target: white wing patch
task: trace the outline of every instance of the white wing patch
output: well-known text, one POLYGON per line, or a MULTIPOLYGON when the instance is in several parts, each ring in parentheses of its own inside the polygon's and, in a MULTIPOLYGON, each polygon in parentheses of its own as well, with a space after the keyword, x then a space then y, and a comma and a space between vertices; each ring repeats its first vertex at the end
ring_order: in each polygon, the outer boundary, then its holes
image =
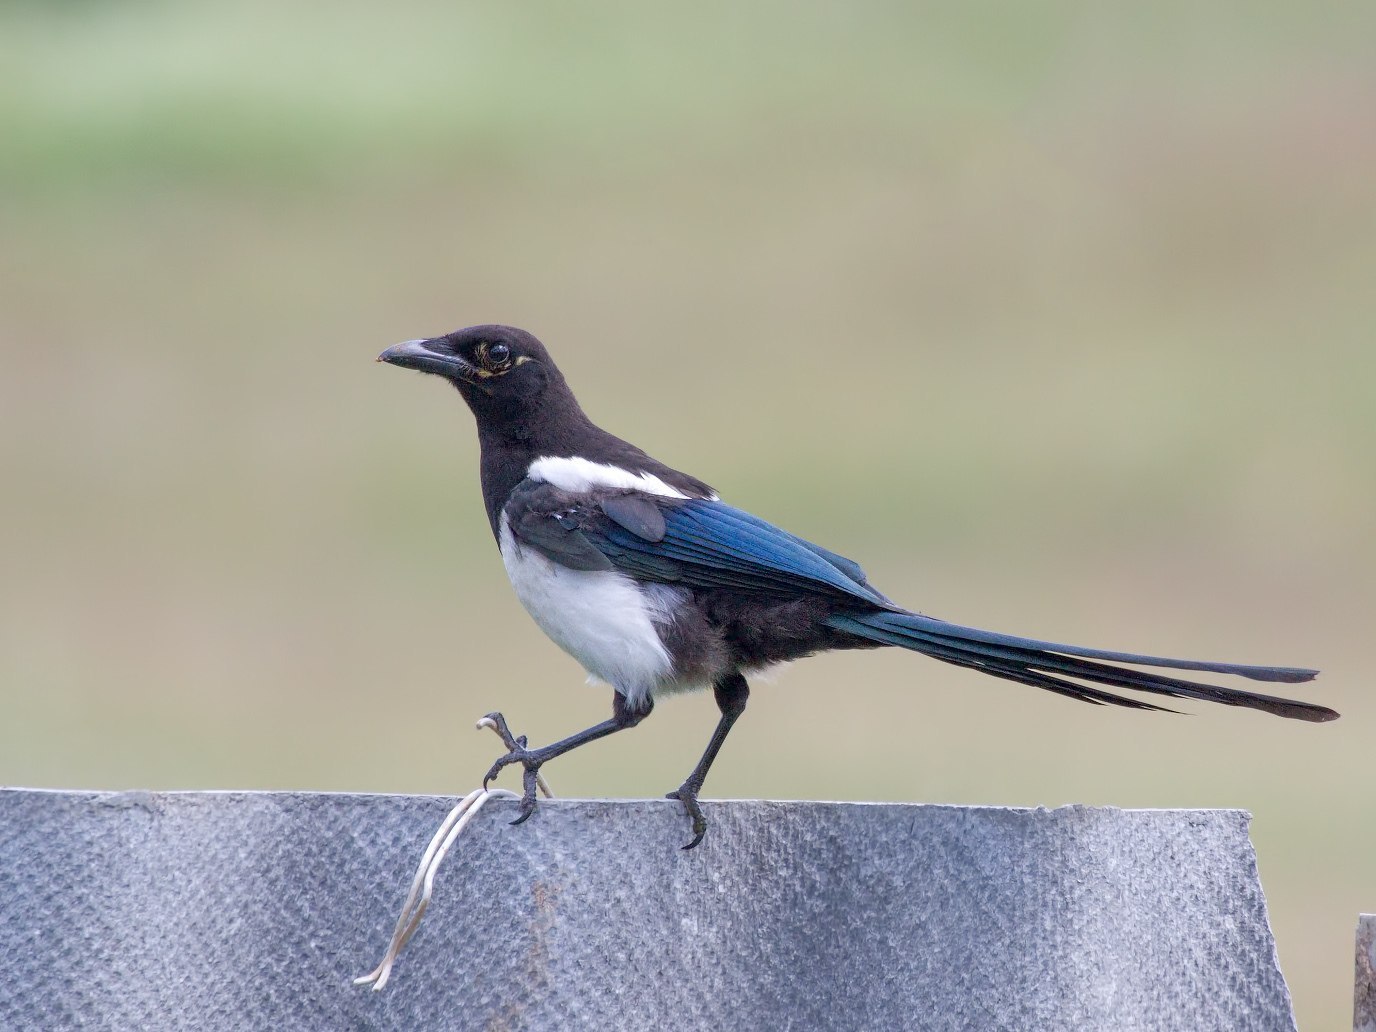
MULTIPOLYGON (((691 497, 673 487, 657 476, 647 473, 636 473, 610 464, 598 463, 579 457, 540 457, 531 463, 526 475, 532 480, 548 483, 559 489, 575 493, 586 491, 596 487, 637 490, 665 497, 684 499, 691 497)), ((713 494, 710 500, 717 500, 713 494)))

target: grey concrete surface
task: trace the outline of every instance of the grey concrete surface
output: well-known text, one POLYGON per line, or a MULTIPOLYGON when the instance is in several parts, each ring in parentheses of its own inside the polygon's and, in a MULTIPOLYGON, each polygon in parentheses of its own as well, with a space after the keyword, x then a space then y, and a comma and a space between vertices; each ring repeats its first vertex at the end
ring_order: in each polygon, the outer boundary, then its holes
POLYGON ((1356 938, 1354 1004, 1354 1032, 1376 1032, 1376 915, 1364 914, 1359 916, 1356 938))
POLYGON ((1278 966, 1244 813, 1236 811, 1131 811, 1078 807, 1030 810, 909 805, 750 802, 706 803, 712 828, 699 850, 681 852, 687 825, 672 801, 546 801, 529 824, 508 828, 514 803, 494 800, 466 831, 439 873, 434 902, 382 993, 350 985, 381 958, 422 849, 453 800, 427 797, 269 793, 110 793, 3 790, 0 798, 0 1029, 746 1029, 1273 1030, 1294 1028, 1289 996, 1278 966))

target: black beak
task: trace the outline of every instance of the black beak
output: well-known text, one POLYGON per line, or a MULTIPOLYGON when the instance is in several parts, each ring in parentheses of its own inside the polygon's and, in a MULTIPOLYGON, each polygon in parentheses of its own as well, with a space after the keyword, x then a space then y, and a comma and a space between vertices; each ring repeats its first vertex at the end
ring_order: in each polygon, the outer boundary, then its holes
POLYGON ((377 361, 415 370, 440 375, 448 378, 469 381, 473 379, 473 366, 460 357, 447 351, 436 349, 434 340, 417 339, 401 342, 387 349, 378 356, 377 361))

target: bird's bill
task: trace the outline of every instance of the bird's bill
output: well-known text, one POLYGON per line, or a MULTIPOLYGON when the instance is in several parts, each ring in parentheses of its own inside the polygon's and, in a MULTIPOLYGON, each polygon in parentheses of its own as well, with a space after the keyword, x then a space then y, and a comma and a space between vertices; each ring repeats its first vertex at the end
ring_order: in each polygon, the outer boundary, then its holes
POLYGON ((415 370, 472 382, 475 370, 471 364, 461 357, 446 350, 440 350, 435 340, 417 339, 400 342, 387 349, 378 356, 377 361, 415 370))

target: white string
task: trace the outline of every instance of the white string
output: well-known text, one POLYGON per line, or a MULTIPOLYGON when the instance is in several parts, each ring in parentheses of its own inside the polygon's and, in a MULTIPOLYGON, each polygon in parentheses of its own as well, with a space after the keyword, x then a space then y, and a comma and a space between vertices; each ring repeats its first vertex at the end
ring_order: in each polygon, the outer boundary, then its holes
MULTIPOLYGON (((437 870, 459 835, 488 800, 494 797, 518 798, 516 793, 503 789, 479 788, 468 794, 451 810, 433 836, 424 852, 409 892, 400 914, 389 946, 380 964, 371 972, 354 980, 355 985, 371 985, 373 991, 379 991, 386 985, 398 955, 415 933, 431 899, 437 870)), ((547 798, 554 798, 543 778, 537 772, 537 785, 547 798)), ((477 729, 488 728, 496 731, 495 722, 485 716, 477 722, 477 729)))

